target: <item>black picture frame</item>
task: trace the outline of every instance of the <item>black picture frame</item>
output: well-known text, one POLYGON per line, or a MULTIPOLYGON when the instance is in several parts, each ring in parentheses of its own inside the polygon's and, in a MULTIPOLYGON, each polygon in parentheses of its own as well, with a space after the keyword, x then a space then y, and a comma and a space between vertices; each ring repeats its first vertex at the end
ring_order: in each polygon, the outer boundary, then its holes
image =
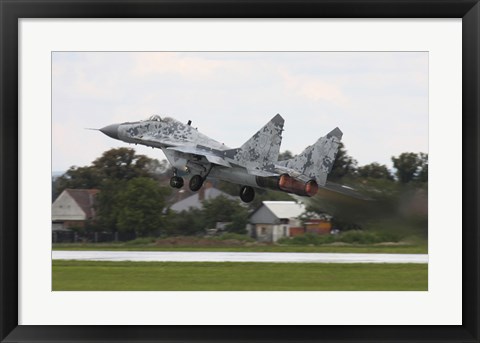
POLYGON ((49 342, 99 342, 103 341, 136 342, 235 341, 340 342, 408 342, 412 341, 451 342, 479 342, 479 232, 478 213, 479 161, 478 157, 479 137, 479 124, 480 6, 477 0, 302 0, 138 0, 36 0, 0 0, 1 30, 0 49, 1 66, 0 163, 0 220, 0 269, 0 338, 2 342, 44 341, 49 342), (463 271, 462 325, 455 326, 258 326, 18 326, 18 126, 18 18, 139 18, 388 18, 462 18, 462 65, 463 107, 462 112, 463 142, 463 187, 462 231, 463 237, 463 271))

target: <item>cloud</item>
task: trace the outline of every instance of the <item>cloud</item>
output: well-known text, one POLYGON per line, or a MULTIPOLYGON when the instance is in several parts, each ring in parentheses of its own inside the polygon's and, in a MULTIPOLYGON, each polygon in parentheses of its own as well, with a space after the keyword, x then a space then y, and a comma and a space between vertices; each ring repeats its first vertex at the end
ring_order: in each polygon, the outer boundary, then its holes
MULTIPOLYGON (((415 53, 291 53, 163 52, 66 52, 54 54, 52 64, 52 110, 54 127, 54 149, 53 162, 56 169, 88 164, 110 147, 127 145, 94 131, 86 131, 85 127, 99 128, 112 123, 143 119, 152 114, 174 117, 183 122, 191 119, 201 132, 232 147, 241 145, 276 113, 280 113, 286 120, 282 150, 288 149, 297 153, 336 126, 344 130, 344 141, 350 154, 362 164, 373 162, 387 163, 400 149, 425 150, 428 134, 428 55, 415 53)), ((164 158, 160 151, 144 150, 153 157, 164 158)))
POLYGON ((163 74, 168 73, 179 74, 186 77, 203 77, 210 75, 227 66, 230 62, 226 61, 212 60, 182 54, 173 52, 161 52, 159 53, 150 52, 135 54, 134 61, 135 64, 132 70, 132 75, 137 76, 142 76, 154 74, 163 74))
POLYGON ((347 96, 343 93, 341 87, 331 82, 326 82, 317 77, 314 77, 306 75, 294 75, 285 69, 280 71, 280 75, 282 76, 285 88, 288 92, 292 92, 304 98, 315 102, 324 101, 342 107, 347 106, 349 103, 347 96))

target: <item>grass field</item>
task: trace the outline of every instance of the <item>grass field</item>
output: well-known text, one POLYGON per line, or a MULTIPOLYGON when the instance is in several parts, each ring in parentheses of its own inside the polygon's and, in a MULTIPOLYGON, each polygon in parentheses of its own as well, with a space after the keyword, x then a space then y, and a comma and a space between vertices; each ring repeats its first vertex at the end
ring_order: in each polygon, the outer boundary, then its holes
POLYGON ((427 278, 428 264, 328 264, 306 263, 262 263, 200 262, 106 262, 58 261, 54 260, 52 268, 53 272, 53 291, 424 291, 428 290, 427 278))
POLYGON ((89 243, 85 244, 81 243, 68 243, 66 244, 53 244, 53 250, 68 250, 127 251, 199 251, 197 252, 208 251, 239 252, 297 252, 328 253, 383 253, 418 254, 428 254, 428 249, 427 244, 403 245, 344 245, 301 246, 282 246, 278 245, 250 246, 190 246, 186 245, 172 246, 161 246, 150 244, 135 245, 126 243, 110 243, 106 244, 100 243, 89 243))

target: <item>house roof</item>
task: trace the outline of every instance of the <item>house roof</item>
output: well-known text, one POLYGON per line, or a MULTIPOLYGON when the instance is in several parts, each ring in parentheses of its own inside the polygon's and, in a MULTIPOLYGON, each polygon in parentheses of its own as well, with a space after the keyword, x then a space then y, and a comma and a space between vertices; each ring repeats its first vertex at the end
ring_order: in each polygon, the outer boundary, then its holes
POLYGON ((93 206, 94 204, 94 196, 100 191, 97 189, 65 189, 65 192, 69 194, 79 206, 85 213, 87 218, 92 218, 95 214, 93 206))
POLYGON ((180 212, 184 210, 189 210, 190 208, 194 208, 198 209, 202 208, 202 201, 205 200, 213 199, 219 196, 223 196, 229 199, 236 200, 236 198, 230 195, 215 188, 212 187, 208 188, 202 189, 198 192, 188 197, 173 204, 170 209, 176 212, 180 212))
POLYGON ((303 204, 292 201, 262 201, 263 205, 274 214, 277 218, 282 219, 295 218, 301 215, 305 211, 305 207, 303 204))

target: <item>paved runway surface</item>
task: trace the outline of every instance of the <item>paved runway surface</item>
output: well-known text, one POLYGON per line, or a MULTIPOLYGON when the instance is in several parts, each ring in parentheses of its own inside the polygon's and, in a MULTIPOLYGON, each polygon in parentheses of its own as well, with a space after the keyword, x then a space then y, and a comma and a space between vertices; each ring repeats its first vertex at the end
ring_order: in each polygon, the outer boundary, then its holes
POLYGON ((428 263, 428 255, 424 254, 369 254, 347 253, 272 253, 250 252, 157 252, 145 251, 141 252, 133 251, 52 251, 52 258, 56 260, 110 261, 146 261, 169 262, 272 262, 333 263, 428 263))

